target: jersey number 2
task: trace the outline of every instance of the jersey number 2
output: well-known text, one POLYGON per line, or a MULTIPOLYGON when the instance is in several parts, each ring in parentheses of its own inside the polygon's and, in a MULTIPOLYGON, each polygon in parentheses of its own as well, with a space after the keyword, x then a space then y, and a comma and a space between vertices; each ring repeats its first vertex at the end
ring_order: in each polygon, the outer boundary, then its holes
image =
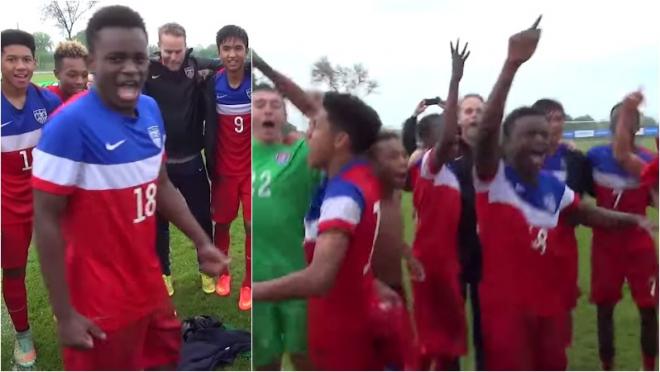
POLYGON ((373 212, 376 216, 376 225, 371 250, 369 255, 368 260, 364 267, 363 271, 363 275, 366 275, 369 270, 371 266, 372 259, 376 245, 377 239, 379 234, 379 230, 381 218, 380 200, 374 203, 373 212))
POLYGON ((156 193, 157 187, 155 183, 150 183, 146 188, 143 193, 143 188, 139 187, 133 190, 136 196, 137 208, 137 215, 133 222, 137 224, 144 221, 155 213, 156 209, 156 193))
MULTIPOLYGON (((253 184, 258 178, 259 184, 257 191, 257 197, 271 197, 271 191, 270 186, 272 178, 271 176, 271 172, 267 170, 259 174, 258 177, 252 176, 253 184)), ((254 194, 254 189, 253 192, 254 194)))

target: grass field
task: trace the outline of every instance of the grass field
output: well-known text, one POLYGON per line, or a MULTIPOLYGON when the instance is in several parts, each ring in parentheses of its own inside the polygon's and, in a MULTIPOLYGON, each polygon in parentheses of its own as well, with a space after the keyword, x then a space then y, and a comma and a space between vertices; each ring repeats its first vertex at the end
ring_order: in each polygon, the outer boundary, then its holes
MULTIPOLYGON (((229 327, 251 331, 251 313, 239 310, 237 305, 241 282, 245 272, 244 249, 244 231, 241 217, 231 225, 231 252, 232 292, 230 297, 221 297, 214 295, 207 295, 202 292, 196 256, 192 243, 176 229, 172 228, 171 243, 171 260, 175 291, 173 299, 178 315, 182 320, 195 315, 211 315, 223 321, 229 327)), ((46 291, 40 272, 37 253, 35 247, 31 247, 28 261, 27 276, 27 284, 30 322, 38 354, 37 370, 62 370, 63 368, 56 336, 56 329, 46 291)), ((12 359, 14 336, 13 327, 3 302, 2 308, 1 349, 1 370, 9 370, 14 368, 12 359)), ((238 357, 233 365, 227 366, 227 370, 251 370, 250 353, 238 357)), ((35 73, 32 80, 37 85, 48 82, 54 82, 56 78, 50 73, 35 73)))
MULTIPOLYGON (((598 348, 595 306, 589 303, 588 299, 590 288, 590 261, 591 229, 579 227, 577 233, 579 248, 579 284, 582 294, 574 314, 573 342, 568 354, 570 370, 601 370, 598 354, 598 348)), ((623 299, 615 309, 615 348, 616 352, 615 369, 620 370, 641 370, 641 359, 639 317, 638 311, 631 298, 628 287, 624 287, 623 299)), ((403 218, 406 218, 405 234, 407 241, 411 242, 414 234, 414 227, 411 219, 412 213, 411 195, 407 194, 404 198, 403 218)), ((604 143, 604 140, 582 140, 576 143, 582 151, 586 151, 593 146, 604 143)), ((474 370, 474 357, 470 346, 469 355, 461 361, 462 370, 474 370)), ((648 138, 643 140, 639 143, 650 149, 656 149, 654 139, 648 138)), ((658 211, 649 207, 648 214, 654 221, 658 221, 658 211)))

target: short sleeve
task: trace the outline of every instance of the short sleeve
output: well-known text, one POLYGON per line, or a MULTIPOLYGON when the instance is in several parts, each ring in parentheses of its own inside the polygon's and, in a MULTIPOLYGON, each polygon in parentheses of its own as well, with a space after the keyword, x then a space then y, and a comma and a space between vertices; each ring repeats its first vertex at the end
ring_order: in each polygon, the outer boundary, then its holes
POLYGON ((352 235, 356 227, 360 222, 365 203, 363 195, 356 185, 344 180, 333 180, 328 184, 322 204, 321 203, 318 231, 319 235, 326 231, 333 229, 338 229, 352 235))
POLYGON ((75 190, 77 183, 83 156, 83 147, 82 138, 77 120, 68 111, 61 111, 55 115, 45 126, 40 140, 37 146, 33 151, 33 169, 32 184, 35 189, 58 195, 69 195, 75 190))

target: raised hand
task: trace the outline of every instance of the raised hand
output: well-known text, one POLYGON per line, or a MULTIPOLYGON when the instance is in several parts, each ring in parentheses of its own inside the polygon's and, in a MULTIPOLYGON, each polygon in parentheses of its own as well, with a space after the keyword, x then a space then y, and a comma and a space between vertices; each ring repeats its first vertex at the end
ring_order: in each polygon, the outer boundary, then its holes
POLYGON ((541 14, 530 28, 510 36, 509 41, 507 61, 517 66, 521 65, 531 58, 537 48, 541 33, 541 29, 538 28, 540 22, 542 18, 541 14))
POLYGON ((465 61, 469 57, 470 53, 467 49, 468 43, 465 44, 462 51, 459 54, 460 44, 460 39, 457 39, 455 47, 451 41, 450 43, 450 47, 452 59, 452 79, 459 81, 463 75, 465 61))
POLYGON ((427 108, 428 107, 425 103, 425 99, 422 99, 416 107, 413 116, 415 116, 416 117, 423 113, 427 108))
POLYGON ((644 96, 640 89, 626 96, 623 101, 622 108, 628 111, 632 111, 632 112, 636 111, 644 100, 644 96))

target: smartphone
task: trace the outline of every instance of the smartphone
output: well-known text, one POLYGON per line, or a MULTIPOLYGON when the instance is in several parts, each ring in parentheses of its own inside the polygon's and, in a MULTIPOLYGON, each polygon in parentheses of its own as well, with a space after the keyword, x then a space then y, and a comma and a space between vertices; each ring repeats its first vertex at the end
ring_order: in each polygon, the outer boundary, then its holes
POLYGON ((434 97, 436 98, 425 99, 424 102, 426 106, 435 105, 437 105, 443 101, 438 97, 434 97))

